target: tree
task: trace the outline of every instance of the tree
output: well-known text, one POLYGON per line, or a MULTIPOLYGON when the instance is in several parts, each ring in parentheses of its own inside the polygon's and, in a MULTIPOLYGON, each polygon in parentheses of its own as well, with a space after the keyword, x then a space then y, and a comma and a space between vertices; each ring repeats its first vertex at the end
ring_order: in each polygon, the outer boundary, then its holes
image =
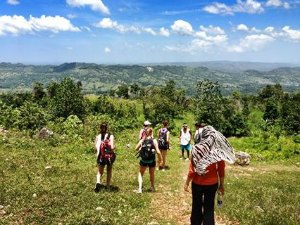
POLYGON ((81 120, 85 115, 85 102, 82 92, 81 94, 82 89, 80 85, 78 85, 70 78, 65 78, 59 83, 51 83, 48 87, 49 94, 50 98, 50 108, 53 114, 57 117, 61 117, 66 118, 71 115, 75 115, 79 117, 81 120))
POLYGON ((124 84, 123 84, 119 86, 118 87, 116 93, 119 97, 124 97, 122 98, 128 99, 129 97, 129 89, 128 85, 124 84))
POLYGON ((223 98, 220 91, 220 86, 217 82, 213 82, 208 80, 198 81, 197 86, 195 99, 196 105, 195 112, 197 121, 201 121, 202 122, 213 126, 217 129, 220 129, 221 127, 223 117, 222 112, 222 106, 223 98))

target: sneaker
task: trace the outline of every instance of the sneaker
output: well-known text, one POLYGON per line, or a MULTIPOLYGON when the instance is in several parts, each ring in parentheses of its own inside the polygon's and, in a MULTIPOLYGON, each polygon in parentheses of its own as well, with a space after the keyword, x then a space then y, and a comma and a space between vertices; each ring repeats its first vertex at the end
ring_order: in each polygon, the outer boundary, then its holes
POLYGON ((101 185, 100 183, 96 183, 96 185, 94 189, 95 192, 98 193, 100 191, 101 185))
POLYGON ((187 161, 190 159, 188 158, 184 159, 187 161))
POLYGON ((159 170, 163 170, 163 166, 159 166, 159 170))
POLYGON ((151 192, 155 192, 156 191, 154 187, 150 187, 149 191, 151 192))

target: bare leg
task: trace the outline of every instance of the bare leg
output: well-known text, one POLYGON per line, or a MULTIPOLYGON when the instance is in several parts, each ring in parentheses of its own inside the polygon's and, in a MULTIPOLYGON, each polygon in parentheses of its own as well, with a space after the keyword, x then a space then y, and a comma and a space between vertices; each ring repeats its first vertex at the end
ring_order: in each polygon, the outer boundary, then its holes
POLYGON ((111 182, 112 174, 112 165, 107 165, 107 182, 106 183, 107 187, 109 187, 111 182))
POLYGON ((150 167, 149 170, 150 177, 151 189, 153 191, 155 191, 154 180, 155 167, 150 167))
POLYGON ((139 189, 138 190, 141 194, 142 192, 142 186, 143 180, 143 176, 147 167, 141 166, 140 165, 140 170, 138 176, 139 189))

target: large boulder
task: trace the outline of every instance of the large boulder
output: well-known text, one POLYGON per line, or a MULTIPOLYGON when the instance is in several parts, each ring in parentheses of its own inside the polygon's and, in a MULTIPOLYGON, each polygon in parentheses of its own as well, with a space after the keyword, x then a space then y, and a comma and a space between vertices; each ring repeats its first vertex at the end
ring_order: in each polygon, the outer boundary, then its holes
POLYGON ((49 130, 50 129, 43 127, 45 128, 43 128, 37 133, 37 137, 40 139, 46 139, 52 136, 53 136, 54 132, 53 134, 53 131, 49 130))
POLYGON ((243 152, 239 151, 241 152, 236 152, 235 154, 236 160, 235 162, 236 164, 244 166, 244 165, 248 165, 250 164, 250 160, 251 158, 250 154, 246 153, 247 152, 243 152))

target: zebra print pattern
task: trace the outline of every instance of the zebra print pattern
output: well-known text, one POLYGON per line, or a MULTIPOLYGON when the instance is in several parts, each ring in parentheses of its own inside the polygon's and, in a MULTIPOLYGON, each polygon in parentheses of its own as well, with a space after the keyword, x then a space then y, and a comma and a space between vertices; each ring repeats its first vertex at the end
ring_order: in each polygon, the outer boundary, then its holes
POLYGON ((203 175, 206 173, 206 169, 210 164, 215 163, 222 160, 226 161, 230 163, 235 163, 235 154, 233 148, 228 141, 220 132, 216 130, 211 126, 205 126, 203 129, 201 142, 195 145, 194 146, 192 152, 192 162, 194 166, 195 170, 199 175, 203 175))

